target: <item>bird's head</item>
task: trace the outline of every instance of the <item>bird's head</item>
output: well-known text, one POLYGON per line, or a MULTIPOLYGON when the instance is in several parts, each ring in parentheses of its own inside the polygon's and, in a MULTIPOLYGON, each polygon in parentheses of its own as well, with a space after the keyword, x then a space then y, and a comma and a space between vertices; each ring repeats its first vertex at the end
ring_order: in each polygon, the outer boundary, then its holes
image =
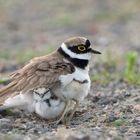
POLYGON ((84 61, 89 61, 91 59, 91 55, 94 54, 100 54, 102 53, 98 51, 93 49, 91 46, 91 44, 89 40, 87 38, 83 37, 73 37, 71 38, 70 38, 64 41, 61 46, 58 50, 65 58, 69 59, 69 60, 74 62, 79 60, 80 63, 84 61))
POLYGON ((87 38, 83 37, 73 37, 69 39, 68 39, 62 43, 61 48, 64 52, 72 58, 82 59, 89 60, 91 58, 91 54, 101 54, 101 52, 95 50, 91 47, 91 43, 90 42, 87 38))

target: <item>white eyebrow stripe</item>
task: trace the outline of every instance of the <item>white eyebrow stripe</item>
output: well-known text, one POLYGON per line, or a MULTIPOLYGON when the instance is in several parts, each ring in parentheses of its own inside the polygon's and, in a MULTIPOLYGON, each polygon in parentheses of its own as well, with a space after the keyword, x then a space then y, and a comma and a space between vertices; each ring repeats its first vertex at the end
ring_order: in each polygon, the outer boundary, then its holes
POLYGON ((89 60, 91 57, 92 56, 88 53, 81 54, 77 54, 68 49, 65 43, 62 43, 61 47, 63 51, 67 54, 72 58, 75 58, 85 60, 89 60))

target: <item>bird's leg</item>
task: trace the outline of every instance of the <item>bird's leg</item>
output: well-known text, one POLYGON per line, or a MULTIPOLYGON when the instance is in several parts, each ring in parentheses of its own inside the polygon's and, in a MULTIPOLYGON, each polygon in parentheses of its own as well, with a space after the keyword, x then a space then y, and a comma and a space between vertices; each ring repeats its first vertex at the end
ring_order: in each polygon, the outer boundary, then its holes
POLYGON ((65 107, 60 117, 56 122, 56 124, 58 124, 62 121, 64 121, 65 114, 67 113, 69 106, 70 102, 71 101, 67 100, 65 102, 65 107))
POLYGON ((70 115, 66 121, 66 123, 70 123, 68 122, 72 119, 75 112, 79 105, 79 101, 75 100, 74 100, 76 104, 75 105, 70 115))

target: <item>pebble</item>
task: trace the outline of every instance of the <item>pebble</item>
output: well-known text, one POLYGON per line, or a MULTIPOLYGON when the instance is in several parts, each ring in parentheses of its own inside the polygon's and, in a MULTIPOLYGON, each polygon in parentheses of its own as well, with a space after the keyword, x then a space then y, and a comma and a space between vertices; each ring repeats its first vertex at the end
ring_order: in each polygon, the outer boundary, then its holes
POLYGON ((116 130, 113 129, 109 131, 109 135, 114 136, 118 136, 118 134, 116 130))
POLYGON ((117 103, 117 99, 113 97, 109 97, 105 98, 101 98, 103 99, 99 100, 99 104, 104 105, 113 104, 117 103))
POLYGON ((100 99, 100 97, 98 96, 93 96, 92 99, 93 102, 98 102, 100 99))
POLYGON ((127 91, 128 92, 125 92, 124 96, 126 97, 130 97, 131 95, 131 93, 127 91))
POLYGON ((139 117, 136 117, 130 122, 140 125, 140 115, 139 117))
POLYGON ((140 104, 135 105, 133 106, 136 111, 140 111, 140 104))
POLYGON ((119 117, 119 116, 113 114, 109 116, 108 119, 109 122, 112 122, 120 118, 119 117))
POLYGON ((27 129, 35 128, 34 127, 34 126, 33 122, 27 122, 26 125, 27 129))

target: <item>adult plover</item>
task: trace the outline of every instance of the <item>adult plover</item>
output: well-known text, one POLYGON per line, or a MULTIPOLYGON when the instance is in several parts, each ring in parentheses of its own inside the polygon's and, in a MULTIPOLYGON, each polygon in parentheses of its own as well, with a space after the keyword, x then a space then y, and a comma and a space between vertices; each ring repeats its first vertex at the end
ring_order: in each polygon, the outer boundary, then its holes
POLYGON ((92 54, 102 54, 98 51, 94 50, 91 46, 90 41, 84 37, 73 37, 63 42, 61 46, 57 50, 50 54, 32 59, 29 63, 22 68, 16 71, 12 75, 12 81, 6 86, 0 89, 0 102, 1 104, 0 109, 14 108, 16 107, 29 110, 30 112, 34 112, 41 116, 41 117, 49 119, 53 118, 57 118, 59 116, 58 122, 64 119, 65 114, 67 113, 72 103, 74 106, 69 119, 71 119, 80 101, 81 101, 88 95, 90 88, 90 84, 91 84, 89 76, 89 62, 92 54))

